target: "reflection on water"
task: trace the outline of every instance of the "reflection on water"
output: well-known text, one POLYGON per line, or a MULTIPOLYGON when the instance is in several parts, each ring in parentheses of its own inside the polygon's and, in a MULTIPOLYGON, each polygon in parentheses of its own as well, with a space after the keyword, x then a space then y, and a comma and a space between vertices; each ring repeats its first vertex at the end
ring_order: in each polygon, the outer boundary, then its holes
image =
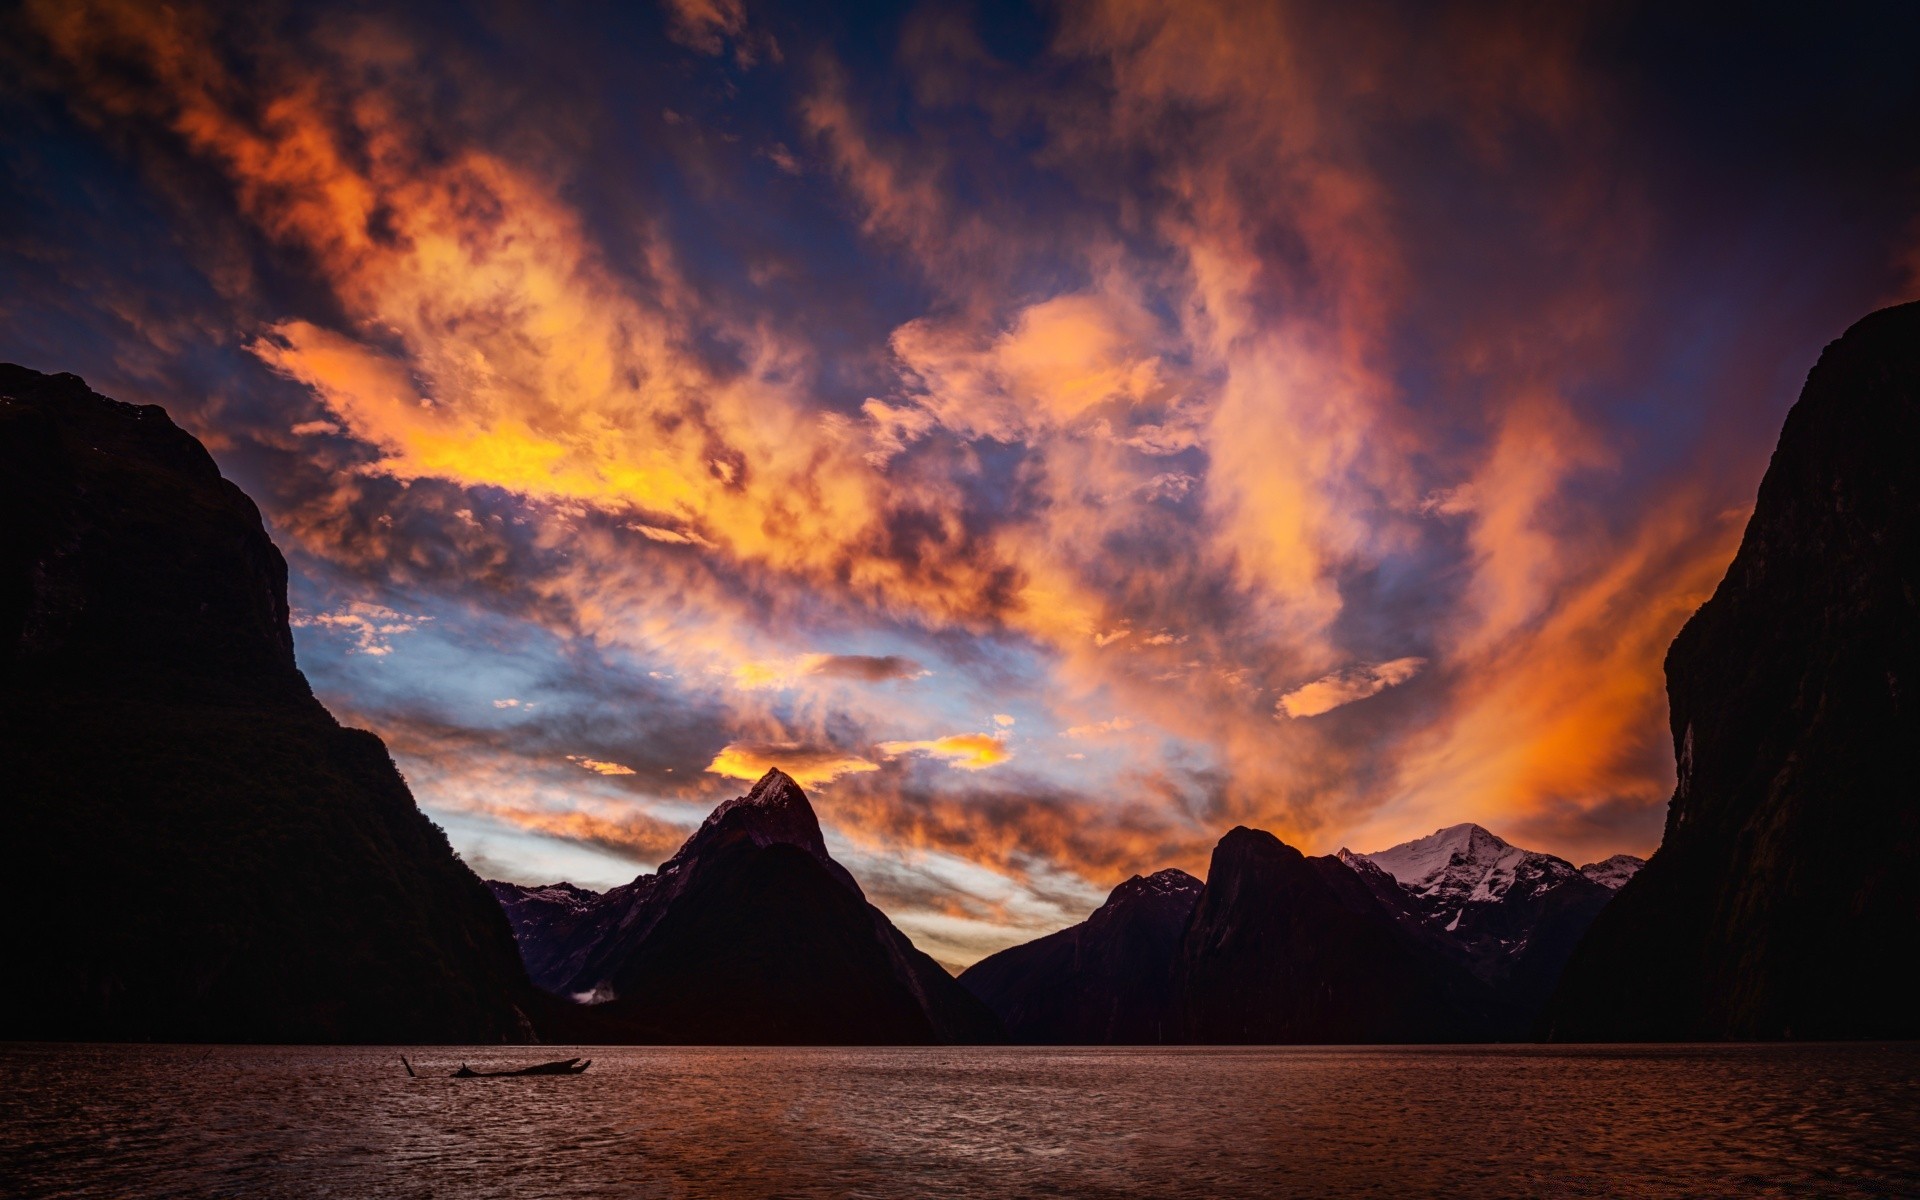
POLYGON ((1006 1049, 332 1048, 0 1045, 0 1193, 30 1196, 668 1197, 722 1195, 1463 1196, 1912 1195, 1920 1189, 1920 1046, 1363 1049, 1006 1049), (596 1060, 580 1078, 447 1079, 456 1065, 507 1066, 580 1053, 596 1060), (404 1051, 423 1076, 409 1079, 397 1058, 404 1051))

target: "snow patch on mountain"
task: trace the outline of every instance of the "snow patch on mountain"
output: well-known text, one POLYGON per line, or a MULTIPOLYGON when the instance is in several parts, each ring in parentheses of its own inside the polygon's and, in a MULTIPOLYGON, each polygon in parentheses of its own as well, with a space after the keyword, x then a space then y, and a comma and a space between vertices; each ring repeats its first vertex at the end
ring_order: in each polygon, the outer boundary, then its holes
POLYGON ((1477 824, 1467 823, 1444 828, 1430 835, 1382 851, 1352 856, 1365 860, 1391 876, 1430 909, 1497 902, 1519 882, 1537 887, 1554 883, 1577 873, 1571 864, 1554 856, 1517 848, 1477 824))
POLYGON ((1616 892, 1645 865, 1645 860, 1626 854, 1617 854, 1601 861, 1588 864, 1579 868, 1581 875, 1616 892))

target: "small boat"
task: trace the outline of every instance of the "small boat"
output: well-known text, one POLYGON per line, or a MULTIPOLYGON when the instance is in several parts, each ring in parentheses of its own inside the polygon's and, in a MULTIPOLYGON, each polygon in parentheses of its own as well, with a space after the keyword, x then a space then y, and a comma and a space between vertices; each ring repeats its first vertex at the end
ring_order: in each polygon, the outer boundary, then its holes
POLYGON ((518 1069, 495 1071, 476 1071, 464 1063, 450 1076, 456 1078, 555 1076, 566 1076, 582 1074, 591 1064, 591 1060, 577 1057, 538 1064, 518 1069))

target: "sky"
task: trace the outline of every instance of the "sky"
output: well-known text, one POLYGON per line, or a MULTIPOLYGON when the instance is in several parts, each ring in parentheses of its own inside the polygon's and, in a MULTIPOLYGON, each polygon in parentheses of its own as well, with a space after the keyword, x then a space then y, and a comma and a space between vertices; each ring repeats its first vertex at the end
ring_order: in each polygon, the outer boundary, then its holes
POLYGON ((1908 5, 1748 8, 1738 21, 1679 5, 1083 3, 233 4, 29 0, 0 14, 0 357, 169 411, 254 499, 288 561, 299 663, 337 717, 382 735, 421 804, 483 876, 607 887, 654 868, 713 806, 777 764, 808 788, 833 851, 920 946, 953 965, 1081 919, 1117 881, 1172 865, 1203 875, 1212 843, 1238 823, 1268 829, 1309 853, 1377 849, 1465 820, 1578 863, 1656 847, 1674 777, 1661 660, 1730 561, 1782 419, 1822 346, 1871 309, 1920 295, 1920 16, 1908 5))

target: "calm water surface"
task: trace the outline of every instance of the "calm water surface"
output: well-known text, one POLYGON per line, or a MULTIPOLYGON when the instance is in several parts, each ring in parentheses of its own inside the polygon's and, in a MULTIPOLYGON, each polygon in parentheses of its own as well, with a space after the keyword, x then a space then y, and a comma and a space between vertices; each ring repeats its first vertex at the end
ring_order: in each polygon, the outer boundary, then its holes
POLYGON ((1699 1196, 1920 1194, 1920 1046, 1369 1049, 732 1049, 636 1048, 448 1049, 0 1045, 0 1194, 26 1196, 466 1197, 897 1196, 1699 1196), (595 1059, 580 1078, 447 1079, 459 1062, 508 1066, 579 1052, 595 1059), (397 1053, 406 1052, 424 1077, 408 1079, 397 1053))

